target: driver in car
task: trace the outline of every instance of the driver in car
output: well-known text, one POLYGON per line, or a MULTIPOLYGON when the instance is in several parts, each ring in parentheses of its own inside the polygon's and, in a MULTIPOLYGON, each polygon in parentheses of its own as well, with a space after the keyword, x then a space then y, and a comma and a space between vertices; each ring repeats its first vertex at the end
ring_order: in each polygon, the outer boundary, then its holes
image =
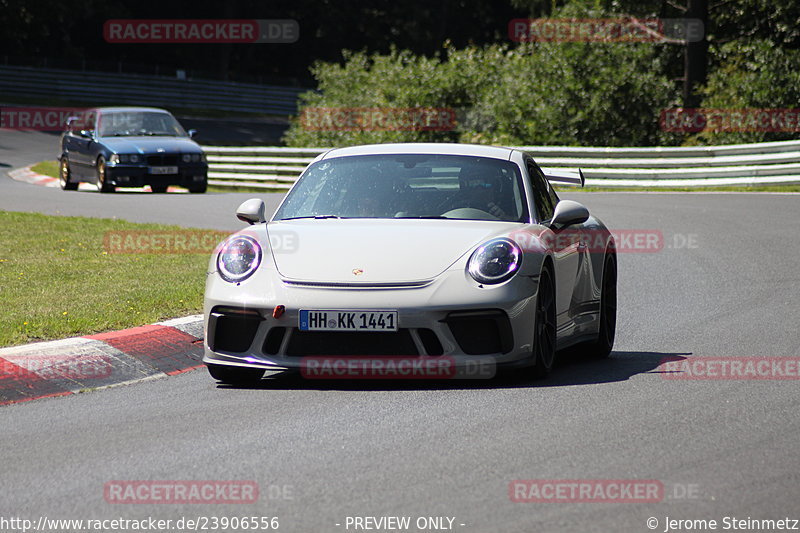
POLYGON ((466 206, 487 212, 501 220, 508 220, 508 214, 501 206, 506 178, 498 174, 498 170, 493 167, 485 167, 481 165, 473 165, 461 169, 459 176, 460 194, 466 201, 466 206))

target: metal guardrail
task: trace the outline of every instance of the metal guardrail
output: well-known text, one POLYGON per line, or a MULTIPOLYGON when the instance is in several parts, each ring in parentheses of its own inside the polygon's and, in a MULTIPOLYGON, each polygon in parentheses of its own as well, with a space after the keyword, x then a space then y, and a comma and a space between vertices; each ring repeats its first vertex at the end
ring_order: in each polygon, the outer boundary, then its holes
MULTIPOLYGON (((518 147, 532 155, 543 167, 577 172, 578 167, 582 169, 588 186, 627 187, 689 187, 735 185, 792 184, 800 183, 800 141, 775 142, 705 147, 675 147, 627 148, 530 146, 518 147)), ((223 147, 205 146, 209 163, 209 184, 225 187, 250 187, 273 191, 286 191, 307 165, 327 148, 247 147, 223 147)))
POLYGON ((297 113, 298 95, 310 89, 205 80, 184 80, 163 76, 107 73, 11 66, 0 66, 0 94, 49 97, 79 102, 86 102, 90 105, 118 104, 144 105, 193 109, 205 109, 278 115, 291 115, 297 113))

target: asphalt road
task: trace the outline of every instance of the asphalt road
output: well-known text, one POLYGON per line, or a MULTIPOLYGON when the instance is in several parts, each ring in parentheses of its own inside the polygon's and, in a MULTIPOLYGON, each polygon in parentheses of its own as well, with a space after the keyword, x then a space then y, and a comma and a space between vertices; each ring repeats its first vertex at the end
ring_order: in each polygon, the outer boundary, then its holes
MULTIPOLYGON (((656 253, 620 253, 619 338, 609 361, 564 360, 548 381, 529 382, 507 378, 490 382, 382 383, 300 382, 286 378, 268 379, 258 389, 218 386, 204 371, 95 392, 0 408, 0 517, 97 518, 279 516, 281 531, 304 532, 344 531, 347 516, 454 516, 453 530, 469 532, 593 532, 650 531, 645 521, 654 516, 662 533, 667 519, 716 519, 721 530, 724 517, 771 519, 800 518, 800 397, 797 380, 675 380, 656 369, 663 357, 799 356, 800 338, 797 327, 800 296, 798 195, 577 193, 564 196, 583 202, 612 228, 661 231, 666 246, 656 253), (103 486, 111 480, 255 480, 262 492, 256 504, 110 504, 104 499, 103 486), (512 503, 508 484, 515 479, 629 479, 661 481, 666 490, 658 503, 512 503)), ((16 183, 0 176, 0 209, 127 218, 224 229, 239 227, 231 212, 243 195, 171 195, 67 193, 16 183)), ((31 156, 1 135, 0 165, 31 156)))

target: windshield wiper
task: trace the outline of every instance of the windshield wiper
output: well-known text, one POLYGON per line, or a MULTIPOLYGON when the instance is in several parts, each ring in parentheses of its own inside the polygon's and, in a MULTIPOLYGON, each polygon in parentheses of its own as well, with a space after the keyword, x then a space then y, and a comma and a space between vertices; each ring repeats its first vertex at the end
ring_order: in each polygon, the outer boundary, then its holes
POLYGON ((449 219, 449 217, 447 217, 439 215, 431 215, 429 216, 404 216, 394 217, 392 218, 401 219, 449 219))
POLYGON ((338 219, 343 218, 336 215, 327 214, 329 215, 311 215, 305 216, 287 217, 279 220, 285 220, 308 219, 338 219))

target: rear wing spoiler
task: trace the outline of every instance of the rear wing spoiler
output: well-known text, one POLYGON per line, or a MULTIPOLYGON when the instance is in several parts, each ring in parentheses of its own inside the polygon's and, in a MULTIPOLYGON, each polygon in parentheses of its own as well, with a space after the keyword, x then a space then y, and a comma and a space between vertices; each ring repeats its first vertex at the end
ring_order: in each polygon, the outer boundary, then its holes
POLYGON ((561 169, 549 169, 543 168, 542 170, 546 178, 551 182, 567 183, 584 187, 585 179, 582 170, 578 169, 578 173, 563 170, 561 169))

